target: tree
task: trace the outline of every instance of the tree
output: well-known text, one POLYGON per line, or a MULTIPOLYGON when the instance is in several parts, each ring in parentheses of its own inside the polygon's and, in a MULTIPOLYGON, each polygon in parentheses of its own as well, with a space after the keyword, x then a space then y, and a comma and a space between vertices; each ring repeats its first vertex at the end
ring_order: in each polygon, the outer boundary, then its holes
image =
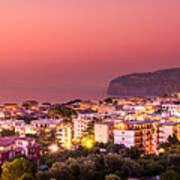
POLYGON ((68 105, 73 105, 73 104, 82 102, 83 101, 79 99, 75 99, 75 100, 70 101, 65 104, 68 105))
POLYGON ((179 142, 177 138, 176 134, 173 134, 173 136, 169 136, 168 138, 168 142, 171 144, 177 144, 179 142))
POLYGON ((56 142, 56 129, 52 129, 50 132, 48 139, 50 141, 54 143, 56 142))
POLYGON ((81 162, 81 159, 79 164, 80 174, 80 179, 83 180, 90 180, 94 179, 95 165, 95 163, 91 160, 85 160, 87 159, 83 160, 81 162))
POLYGON ((44 171, 39 171, 36 175, 36 179, 39 180, 47 180, 54 179, 50 176, 52 176, 49 171, 42 172, 44 171))
POLYGON ((30 180, 30 176, 32 180, 32 174, 33 172, 32 163, 26 159, 22 158, 17 158, 19 159, 16 159, 11 162, 5 162, 2 166, 2 170, 1 179, 4 180, 24 180, 28 177, 29 179, 27 180, 30 180))
MULTIPOLYGON (((111 143, 107 145, 107 151, 111 153, 119 153, 119 152, 121 148, 120 146, 122 145, 120 145, 111 143)), ((124 146, 123 145, 123 147, 124 147, 124 146)))
POLYGON ((138 161, 141 167, 140 169, 141 171, 141 176, 152 176, 159 175, 166 170, 167 165, 166 164, 167 159, 166 161, 165 157, 162 159, 155 159, 151 156, 146 156, 148 157, 144 157, 144 159, 139 159, 139 161, 138 161), (163 162, 164 160, 165 158, 165 163, 163 162))
POLYGON ((118 170, 119 170, 119 168, 123 166, 123 160, 121 156, 116 154, 110 154, 106 155, 104 160, 106 169, 107 169, 109 173, 112 173, 118 170))
POLYGON ((168 163, 169 167, 175 169, 180 167, 180 155, 178 154, 169 154, 168 157, 168 163))
POLYGON ((160 114, 164 111, 162 110, 164 109, 161 108, 157 109, 154 113, 156 114, 160 114))
POLYGON ((138 159, 140 156, 142 152, 136 147, 130 147, 132 148, 127 149, 129 148, 126 149, 127 157, 131 157, 133 159, 138 159))
POLYGON ((110 175, 106 175, 105 180, 120 180, 120 177, 114 174, 108 174, 110 175))
POLYGON ((162 173, 164 169, 159 163, 153 160, 149 160, 147 164, 147 168, 149 171, 149 175, 152 176, 158 175, 162 173))
POLYGON ((162 173, 161 177, 159 178, 162 180, 179 180, 180 178, 180 176, 176 171, 172 170, 167 170, 166 172, 162 173))
POLYGON ((112 99, 113 98, 108 98, 104 99, 104 102, 108 104, 111 104, 113 102, 112 99))
POLYGON ((76 111, 71 108, 64 105, 56 104, 52 106, 51 107, 48 113, 48 116, 51 118, 64 119, 62 120, 67 121, 71 122, 72 121, 72 117, 77 115, 76 111))
POLYGON ((37 120, 38 117, 34 117, 30 116, 32 117, 24 116, 17 116, 16 119, 19 120, 24 120, 26 122, 24 123, 30 124, 32 122, 30 121, 37 120))
POLYGON ((15 134, 16 136, 15 131, 11 130, 3 129, 1 133, 2 138, 3 137, 10 136, 15 136, 15 134))
POLYGON ((140 175, 140 166, 138 162, 133 160, 129 158, 123 158, 122 161, 122 167, 121 167, 118 169, 123 171, 125 176, 131 176, 129 177, 134 176, 135 176, 135 177, 140 175))
POLYGON ((36 141, 41 144, 41 153, 44 154, 48 151, 48 148, 51 144, 56 143, 57 143, 56 133, 56 129, 52 129, 49 131, 45 131, 45 129, 41 129, 38 134, 36 138, 36 141))
POLYGON ((38 172, 37 174, 37 178, 40 180, 44 180, 52 178, 60 179, 73 180, 91 180, 95 178, 95 164, 92 160, 84 158, 80 158, 76 159, 71 158, 64 162, 58 162, 54 163, 50 169, 48 171, 44 172, 38 172))
POLYGON ((19 180, 35 180, 32 174, 30 173, 25 173, 19 178, 17 179, 19 180))
POLYGON ((34 107, 32 106, 37 107, 39 103, 37 101, 33 100, 28 100, 24 102, 23 101, 22 107, 27 107, 25 108, 34 107))

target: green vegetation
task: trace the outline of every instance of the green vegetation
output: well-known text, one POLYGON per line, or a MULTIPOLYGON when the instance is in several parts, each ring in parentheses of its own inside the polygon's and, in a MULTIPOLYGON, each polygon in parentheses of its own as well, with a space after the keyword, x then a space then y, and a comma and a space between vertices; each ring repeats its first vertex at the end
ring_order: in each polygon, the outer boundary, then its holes
POLYGON ((165 152, 172 153, 180 153, 180 142, 178 140, 176 135, 172 135, 174 136, 170 136, 169 135, 168 140, 167 142, 160 145, 160 148, 164 149, 165 152))
POLYGON ((161 108, 159 108, 153 113, 157 114, 161 114, 163 111, 163 109, 161 108))
POLYGON ((26 122, 24 123, 30 124, 31 122, 31 121, 39 119, 37 117, 33 117, 21 116, 17 116, 16 119, 19 120, 24 120, 26 122))
POLYGON ((169 170, 165 172, 161 175, 161 180, 179 180, 180 179, 180 175, 175 171, 173 170, 169 170))
POLYGON ((139 163, 129 158, 125 157, 123 157, 119 154, 101 154, 96 152, 92 153, 93 152, 89 153, 86 151, 87 154, 83 156, 78 155, 80 156, 77 158, 70 158, 70 157, 66 160, 60 161, 56 161, 48 171, 44 172, 38 172, 37 175, 37 179, 41 180, 50 178, 63 179, 72 180, 72 179, 77 180, 104 180, 105 177, 110 174, 116 174, 116 178, 117 176, 118 178, 120 173, 122 179, 126 179, 128 176, 132 176, 139 177, 141 174, 141 167, 139 163))
POLYGON ((77 115, 76 112, 77 111, 75 111, 71 108, 64 105, 57 104, 52 106, 51 107, 48 113, 48 115, 49 117, 55 119, 55 118, 58 119, 63 119, 65 121, 72 122, 72 117, 77 115))
POLYGON ((29 161, 23 158, 20 158, 16 159, 11 162, 5 162, 2 166, 2 170, 1 179, 4 180, 34 180, 33 176, 33 172, 32 163, 29 161))
POLYGON ((75 100, 70 101, 65 104, 68 105, 73 105, 73 104, 82 102, 83 101, 79 99, 75 99, 75 100))
MULTIPOLYGON (((37 179, 39 180, 43 179, 44 180, 52 178, 59 180, 66 178, 68 180, 87 180, 91 179, 95 180, 114 179, 114 180, 118 179, 125 180, 129 177, 140 178, 147 178, 151 177, 160 176, 162 180, 168 180, 168 177, 172 177, 172 180, 179 178, 180 172, 180 153, 175 152, 173 153, 171 152, 158 155, 149 155, 141 156, 142 152, 140 152, 136 147, 128 148, 122 145, 115 145, 110 143, 108 144, 96 143, 93 147, 89 149, 81 146, 77 149, 73 151, 67 151, 59 152, 55 154, 48 154, 42 157, 41 164, 45 164, 50 167, 48 171, 43 172, 39 171, 37 174, 37 179)), ((175 144, 170 144, 173 146, 175 144)))
POLYGON ((2 138, 3 137, 9 136, 13 136, 17 135, 14 130, 11 130, 3 129, 0 134, 2 138))
POLYGON ((112 99, 113 98, 108 98, 104 99, 104 102, 108 104, 111 104, 113 102, 112 99))
POLYGON ((38 106, 38 102, 34 100, 32 100, 28 101, 30 100, 24 102, 23 101, 22 106, 27 108, 35 106, 38 106))
MULTIPOLYGON (((139 178, 148 179, 151 177, 159 176, 161 180, 176 180, 180 179, 180 152, 166 152, 162 154, 158 155, 146 155, 142 156, 142 152, 140 152, 136 147, 127 148, 123 145, 115 145, 111 143, 105 144, 100 143, 96 143, 92 148, 87 148, 80 146, 74 150, 69 150, 59 151, 55 153, 46 153, 41 157, 40 164, 47 165, 50 169, 43 171, 38 171, 36 174, 36 180, 48 180, 52 179, 61 180, 63 179, 70 180, 126 180, 130 177, 135 178, 139 178)), ((11 162, 7 162, 3 164, 2 169, 2 180, 17 180, 33 180, 33 173, 32 164, 28 161, 24 159, 20 158, 11 162)), ((42 132, 40 138, 39 136, 39 141, 43 142, 47 138, 49 143, 54 138, 52 134, 48 137, 46 133, 42 132)), ((177 145, 180 143, 173 140, 173 143, 168 142, 170 147, 177 145)), ((169 140, 172 140, 170 137, 169 140)))
POLYGON ((49 131, 46 131, 42 129, 39 133, 37 137, 36 135, 36 141, 41 144, 41 155, 44 155, 47 151, 48 153, 48 148, 51 144, 56 143, 56 131, 57 130, 53 129, 49 131))
POLYGON ((105 180, 121 180, 120 177, 114 174, 108 174, 110 175, 106 175, 105 180))

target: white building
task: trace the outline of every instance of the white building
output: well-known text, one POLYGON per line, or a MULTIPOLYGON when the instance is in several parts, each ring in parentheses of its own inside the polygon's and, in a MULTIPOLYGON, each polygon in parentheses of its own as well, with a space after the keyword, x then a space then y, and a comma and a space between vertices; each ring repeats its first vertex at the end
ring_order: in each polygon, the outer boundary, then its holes
POLYGON ((56 128, 57 125, 62 123, 63 121, 61 119, 55 120, 45 119, 41 119, 43 120, 35 120, 31 122, 31 125, 37 128, 56 128))
POLYGON ((49 131, 53 129, 56 131, 56 138, 59 144, 60 144, 65 147, 69 147, 68 148, 71 146, 72 136, 72 125, 61 120, 52 120, 46 119, 48 120, 36 120, 31 122, 31 127, 27 127, 28 129, 27 128, 26 132, 28 131, 32 133, 34 129, 35 128, 36 128, 35 130, 37 131, 41 129, 43 129, 47 131, 49 131))
POLYGON ((157 152, 158 144, 158 122, 149 120, 139 121, 135 120, 131 120, 129 121, 123 121, 119 123, 115 124, 114 135, 114 143, 117 144, 122 144, 129 148, 134 146, 139 148, 139 149, 144 151, 146 153, 155 153, 157 152))
POLYGON ((85 129, 86 131, 88 127, 90 122, 92 122, 92 119, 84 119, 78 118, 73 120, 74 128, 74 138, 78 138, 83 136, 85 131, 85 129))
POLYGON ((59 143, 63 146, 67 148, 70 148, 71 147, 72 137, 72 125, 69 123, 62 123, 56 127, 56 137, 58 141, 58 143, 59 143))
POLYGON ((112 122, 103 122, 101 123, 95 123, 94 130, 95 140, 96 142, 107 143, 113 141, 113 136, 114 136, 113 132, 114 128, 114 123, 112 122))
POLYGON ((180 118, 180 104, 174 104, 171 103, 167 104, 163 104, 162 107, 163 110, 170 113, 170 115, 179 116, 180 118))
POLYGON ((96 113, 78 113, 78 117, 75 119, 73 119, 74 136, 74 138, 78 138, 83 136, 84 134, 84 133, 89 126, 89 124, 95 119, 93 118, 100 116, 96 113))
POLYGON ((172 122, 172 121, 170 122, 165 122, 160 124, 159 131, 159 141, 160 145, 162 143, 164 143, 168 141, 168 137, 171 136, 176 135, 179 140, 180 134, 180 124, 176 122, 172 122))

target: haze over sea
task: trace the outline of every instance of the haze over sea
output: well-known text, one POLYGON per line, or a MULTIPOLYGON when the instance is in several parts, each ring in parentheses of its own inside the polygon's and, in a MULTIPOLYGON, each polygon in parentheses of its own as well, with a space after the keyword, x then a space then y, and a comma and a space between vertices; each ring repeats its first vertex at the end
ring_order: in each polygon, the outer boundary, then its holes
POLYGON ((65 86, 67 87, 53 88, 45 88, 41 87, 31 88, 16 88, 6 89, 0 88, 0 104, 7 103, 20 103, 25 100, 36 100, 40 102, 44 102, 61 103, 76 99, 88 100, 89 99, 101 99, 106 97, 106 87, 101 86, 99 87, 82 87, 82 89, 77 88, 69 86, 65 86))

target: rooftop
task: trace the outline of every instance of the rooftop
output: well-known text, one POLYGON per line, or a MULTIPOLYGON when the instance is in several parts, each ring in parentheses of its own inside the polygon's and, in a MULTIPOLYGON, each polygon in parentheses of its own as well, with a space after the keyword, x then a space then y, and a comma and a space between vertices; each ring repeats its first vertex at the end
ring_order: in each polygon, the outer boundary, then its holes
POLYGON ((153 120, 129 120, 125 122, 128 124, 146 124, 156 122, 153 120))

